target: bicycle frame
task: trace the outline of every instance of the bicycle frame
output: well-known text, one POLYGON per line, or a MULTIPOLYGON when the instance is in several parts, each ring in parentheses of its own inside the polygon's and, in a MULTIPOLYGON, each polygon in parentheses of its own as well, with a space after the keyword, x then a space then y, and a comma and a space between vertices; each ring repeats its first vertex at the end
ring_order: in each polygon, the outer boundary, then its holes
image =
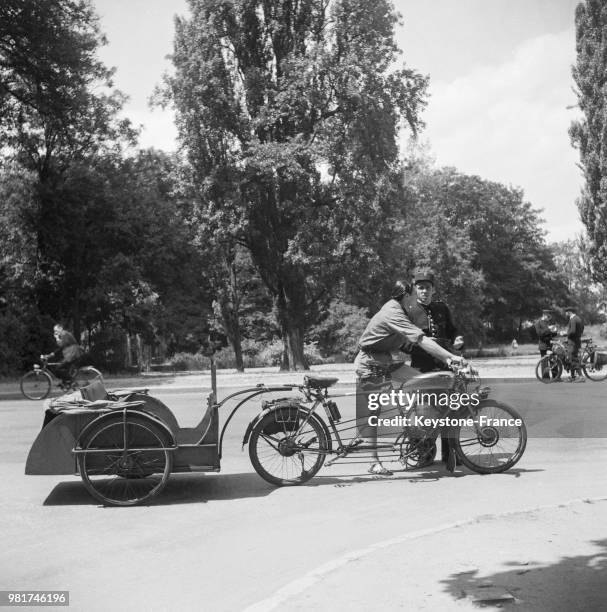
MULTIPOLYGON (((375 444, 359 443, 355 437, 343 440, 341 433, 357 429, 357 418, 336 422, 329 404, 331 397, 345 397, 355 395, 350 393, 339 396, 335 395, 329 396, 328 389, 312 388, 305 385, 286 385, 281 388, 277 388, 258 390, 240 402, 230 415, 223 428, 221 438, 230 419, 239 407, 254 396, 265 392, 298 389, 304 397, 304 403, 312 403, 311 407, 302 407, 307 413, 306 418, 300 423, 298 429, 291 434, 295 437, 305 428, 314 414, 320 420, 326 430, 329 446, 325 451, 309 449, 310 454, 337 455, 326 466, 353 453, 359 454, 379 450, 396 450, 395 447, 407 432, 406 426, 396 434, 394 440, 390 442, 379 442, 375 444), (323 406, 328 427, 324 419, 318 413, 318 407, 323 406), (336 449, 333 448, 332 441, 336 442, 336 449)), ((478 383, 476 388, 480 393, 481 398, 485 399, 489 393, 489 388, 485 387, 481 389, 479 380, 475 378, 467 379, 460 373, 456 373, 453 381, 452 390, 465 388, 472 382, 478 383)), ((252 429, 259 420, 265 415, 264 411, 250 422, 243 440, 243 446, 247 444, 252 429)), ((398 412, 398 416, 405 417, 406 413, 399 404, 382 413, 385 415, 391 412, 398 412)), ((239 394, 253 391, 247 390, 231 395, 224 399, 222 403, 239 394)), ((439 428, 433 431, 434 437, 438 436, 439 428)), ((468 413, 473 416, 469 406, 468 413)))

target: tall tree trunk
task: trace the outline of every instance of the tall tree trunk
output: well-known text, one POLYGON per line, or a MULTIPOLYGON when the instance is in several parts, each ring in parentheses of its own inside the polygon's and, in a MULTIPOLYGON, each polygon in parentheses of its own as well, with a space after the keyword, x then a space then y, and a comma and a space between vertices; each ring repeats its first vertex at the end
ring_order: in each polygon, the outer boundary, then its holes
POLYGON ((219 300, 216 302, 224 331, 234 352, 236 365, 236 369, 240 372, 244 372, 244 364, 242 350, 242 341, 238 313, 234 307, 233 303, 224 296, 220 296, 219 300))
POLYGON ((73 301, 72 308, 72 313, 73 327, 72 331, 76 340, 80 345, 80 336, 81 332, 80 325, 80 299, 76 296, 73 301))
POLYGON ((286 370, 309 370, 309 365, 304 353, 304 332, 305 330, 302 313, 289 306, 297 303, 297 301, 288 300, 283 289, 275 299, 275 303, 281 330, 284 348, 281 366, 281 371, 286 370))
POLYGON ((231 345, 235 355, 236 369, 240 372, 244 372, 244 363, 242 351, 242 339, 239 316, 240 308, 240 298, 237 281, 236 265, 232 256, 232 260, 227 262, 227 266, 229 271, 229 282, 228 286, 218 291, 218 299, 219 313, 224 331, 231 345))

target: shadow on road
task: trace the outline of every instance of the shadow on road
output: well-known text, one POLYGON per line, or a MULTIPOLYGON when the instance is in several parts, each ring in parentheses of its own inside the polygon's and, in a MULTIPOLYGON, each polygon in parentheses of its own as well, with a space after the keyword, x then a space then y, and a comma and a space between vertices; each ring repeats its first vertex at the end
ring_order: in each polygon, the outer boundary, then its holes
MULTIPOLYGON (((147 504, 142 504, 151 506, 194 503, 203 503, 211 501, 239 499, 266 496, 277 488, 262 480, 256 473, 221 474, 221 475, 197 473, 198 474, 172 474, 166 486, 158 496, 147 504)), ((63 482, 56 485, 44 502, 48 506, 75 505, 100 505, 87 492, 82 482, 63 482)))
POLYGON ((597 553, 590 555, 566 556, 550 566, 523 560, 504 562, 513 569, 479 577, 479 570, 455 573, 443 581, 446 591, 456 600, 467 598, 485 609, 496 610, 516 609, 517 611, 550 612, 577 610, 592 611, 607 610, 607 589, 605 585, 607 573, 607 540, 598 540, 591 543, 600 548, 597 553))
MULTIPOLYGON (((172 474, 165 487, 158 497, 143 505, 159 506, 264 497, 277 490, 277 487, 267 483, 254 472, 228 474, 172 474)), ((356 484, 375 482, 405 481, 413 484, 438 481, 443 478, 473 476, 478 475, 467 470, 459 470, 451 476, 442 465, 437 464, 424 469, 413 471, 396 470, 392 477, 375 476, 370 474, 343 474, 327 476, 318 475, 303 486, 308 487, 330 486, 347 487, 356 484)), ((57 484, 44 501, 44 506, 99 505, 87 492, 81 481, 70 481, 57 484)), ((542 470, 528 470, 514 468, 503 474, 490 475, 494 477, 508 476, 517 478, 526 473, 544 471, 542 470)))

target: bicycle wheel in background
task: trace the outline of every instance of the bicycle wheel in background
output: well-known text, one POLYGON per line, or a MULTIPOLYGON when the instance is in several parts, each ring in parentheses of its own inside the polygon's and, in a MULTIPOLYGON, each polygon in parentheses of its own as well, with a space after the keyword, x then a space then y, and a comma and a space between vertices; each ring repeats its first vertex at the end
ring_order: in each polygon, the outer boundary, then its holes
POLYGON ((607 379, 607 364, 595 363, 594 354, 585 353, 582 359, 581 366, 585 376, 592 381, 601 381, 607 379))
POLYGON ((473 424, 460 426, 454 429, 454 438, 452 442, 456 452, 464 465, 475 472, 483 474, 498 473, 506 471, 517 463, 525 451, 527 439, 527 430, 522 418, 515 409, 505 404, 492 400, 484 400, 474 409, 473 424))
POLYGON ((27 373, 21 378, 20 387, 22 394, 27 398, 33 400, 40 400, 46 398, 50 392, 52 385, 52 380, 49 374, 41 370, 36 369, 27 373))
POLYGON ((548 384, 560 379, 563 369, 563 364, 557 355, 546 355, 538 361, 535 370, 536 378, 543 383, 548 384))
POLYGON ((76 388, 84 387, 96 380, 103 382, 103 378, 101 372, 95 368, 91 366, 83 366, 78 369, 74 376, 73 383, 76 388))

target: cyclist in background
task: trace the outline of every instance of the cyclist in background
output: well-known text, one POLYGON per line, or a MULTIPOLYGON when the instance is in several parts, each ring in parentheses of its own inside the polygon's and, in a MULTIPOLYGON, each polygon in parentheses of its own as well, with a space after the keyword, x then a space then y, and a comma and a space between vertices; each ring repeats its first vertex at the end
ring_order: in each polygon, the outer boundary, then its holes
POLYGON ((58 347, 55 351, 46 355, 41 355, 41 359, 51 359, 60 361, 49 362, 48 366, 54 366, 53 370, 57 376, 65 383, 70 381, 84 353, 84 352, 72 334, 64 328, 62 324, 57 323, 53 329, 54 337, 58 347))

